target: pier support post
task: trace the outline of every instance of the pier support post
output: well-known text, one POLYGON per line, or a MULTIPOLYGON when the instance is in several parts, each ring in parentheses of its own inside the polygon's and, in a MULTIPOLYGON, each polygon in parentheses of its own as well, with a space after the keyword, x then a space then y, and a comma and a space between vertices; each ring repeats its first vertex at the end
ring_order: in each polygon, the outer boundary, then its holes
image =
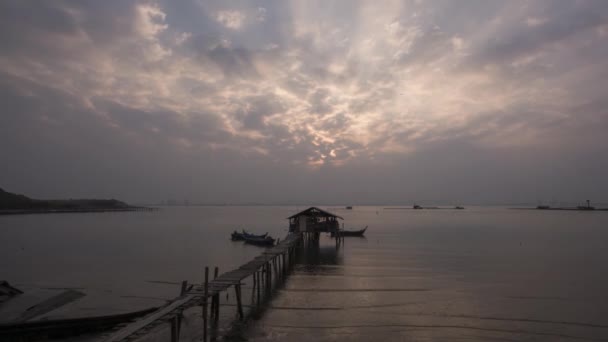
MULTIPOLYGON (((214 318, 214 322, 217 322, 219 319, 219 314, 220 300, 219 293, 218 293, 213 296, 212 303, 212 317, 214 318)), ((214 279, 218 278, 219 272, 219 268, 216 266, 214 270, 214 279)))
POLYGON ((251 299, 251 303, 255 305, 255 301, 256 297, 255 298, 256 290, 256 283, 257 273, 255 270, 252 275, 252 286, 251 299))
POLYGON ((260 280, 261 273, 260 271, 256 271, 257 276, 256 279, 257 284, 256 289, 257 287, 257 298, 256 302, 259 307, 260 303, 260 291, 261 278, 260 280))
POLYGON ((272 270, 269 262, 266 265, 267 274, 266 272, 266 296, 270 296, 272 287, 272 270))
POLYGON ((287 252, 282 254, 281 253, 282 263, 283 278, 285 279, 287 275, 287 265, 286 260, 287 256, 287 252))
POLYGON ((209 267, 205 267, 204 282, 204 289, 203 306, 202 310, 203 322, 203 342, 207 342, 207 311, 208 289, 209 267))
POLYGON ((171 319, 171 342, 179 342, 180 328, 181 319, 180 321, 179 315, 177 315, 171 319))
POLYGON ((241 294, 241 286, 240 284, 236 284, 235 287, 235 291, 237 303, 237 307, 239 319, 240 320, 242 321, 244 318, 242 303, 241 294))
POLYGON ((183 281, 182 282, 180 292, 180 296, 182 296, 186 294, 188 282, 185 280, 183 281))

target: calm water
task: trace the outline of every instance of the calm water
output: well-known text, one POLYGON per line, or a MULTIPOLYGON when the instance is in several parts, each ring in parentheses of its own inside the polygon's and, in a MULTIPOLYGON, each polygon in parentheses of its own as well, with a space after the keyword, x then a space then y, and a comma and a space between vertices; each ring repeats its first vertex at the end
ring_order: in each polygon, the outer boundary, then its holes
MULTIPOLYGON (((576 212, 517 211, 500 208, 470 208, 462 211, 440 210, 385 210, 381 207, 355 207, 355 210, 329 209, 346 218, 346 227, 354 229, 370 225, 365 238, 348 238, 339 250, 328 239, 322 240, 319 250, 306 255, 262 315, 255 319, 244 333, 250 341, 272 341, 276 340, 365 341, 380 339, 391 341, 537 341, 608 340, 608 212, 576 212)), ((236 267, 262 252, 259 248, 229 241, 229 232, 238 227, 282 237, 286 234, 287 216, 305 207, 173 207, 150 213, 69 214, 0 217, 0 277, 24 289, 81 288, 88 295, 63 312, 67 315, 89 314, 93 311, 120 311, 128 307, 156 305, 177 295, 180 280, 201 282, 203 266, 219 266, 221 272, 236 267)), ((233 312, 224 309, 223 314, 232 317, 233 312)), ((186 325, 197 326, 192 319, 186 325)))

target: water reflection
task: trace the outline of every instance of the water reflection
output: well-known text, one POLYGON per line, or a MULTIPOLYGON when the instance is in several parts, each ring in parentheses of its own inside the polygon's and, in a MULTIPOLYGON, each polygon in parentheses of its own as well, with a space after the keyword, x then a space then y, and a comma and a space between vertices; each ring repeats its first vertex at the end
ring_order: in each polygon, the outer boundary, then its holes
MULTIPOLYGON (((329 269, 323 266, 333 266, 344 265, 343 254, 339 244, 336 244, 334 239, 326 239, 322 237, 315 239, 306 240, 298 256, 297 263, 297 270, 303 272, 310 274, 319 274, 317 273, 327 274, 328 270, 329 269)), ((338 268, 332 268, 335 272, 338 268)))

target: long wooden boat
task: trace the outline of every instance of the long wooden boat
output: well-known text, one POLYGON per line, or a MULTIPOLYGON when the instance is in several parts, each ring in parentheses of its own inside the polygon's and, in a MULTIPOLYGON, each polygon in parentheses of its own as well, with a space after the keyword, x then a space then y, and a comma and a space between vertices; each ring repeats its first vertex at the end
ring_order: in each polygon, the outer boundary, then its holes
POLYGON ((274 246, 275 240, 275 239, 268 236, 262 237, 256 237, 244 236, 244 239, 245 243, 260 246, 274 246))
POLYGON ((244 240, 243 234, 236 231, 234 231, 231 235, 231 240, 234 241, 240 241, 244 240))
POLYGON ((245 237, 254 238, 263 238, 267 237, 268 233, 263 234, 259 235, 251 234, 244 230, 241 232, 237 232, 235 229, 231 235, 231 240, 234 241, 241 241, 245 240, 245 237))
MULTIPOLYGON (((366 227, 360 230, 342 230, 338 231, 339 236, 350 237, 359 237, 364 236, 365 231, 367 230, 368 226, 366 226, 366 227)), ((331 233, 332 237, 337 233, 333 232, 331 233)))
POLYGON ((244 237, 253 238, 265 238, 269 235, 268 234, 267 232, 263 234, 258 235, 250 233, 243 229, 242 234, 244 237))
POLYGON ((137 318, 148 314, 158 309, 157 307, 121 314, 102 316, 54 320, 46 320, 22 322, 13 324, 0 324, 0 341, 34 341, 68 337, 88 333, 102 331, 110 329, 119 324, 131 321, 137 318))

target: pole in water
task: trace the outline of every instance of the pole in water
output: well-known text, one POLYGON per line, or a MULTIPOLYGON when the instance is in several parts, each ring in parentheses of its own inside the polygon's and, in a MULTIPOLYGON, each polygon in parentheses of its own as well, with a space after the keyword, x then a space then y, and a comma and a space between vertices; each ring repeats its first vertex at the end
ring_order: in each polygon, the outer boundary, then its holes
POLYGON ((171 342, 178 342, 179 340, 179 328, 178 317, 176 316, 171 319, 171 342))
POLYGON ((257 275, 256 279, 257 285, 257 300, 256 302, 259 307, 260 304, 260 287, 261 281, 260 277, 262 272, 256 271, 257 275))
POLYGON ((235 292, 236 296, 238 313, 239 319, 240 320, 242 321, 244 318, 242 303, 241 296, 241 287, 240 283, 235 285, 235 292))
MULTIPOLYGON (((213 315, 215 322, 217 322, 219 318, 220 297, 219 295, 219 293, 218 293, 213 296, 214 301, 214 306, 213 315)), ((214 279, 216 279, 218 277, 219 273, 219 267, 216 266, 214 270, 214 279)))
POLYGON ((181 296, 185 295, 187 288, 187 284, 189 283, 185 280, 183 280, 181 285, 180 296, 181 296))
POLYGON ((207 303, 208 289, 209 267, 205 267, 204 282, 204 287, 203 308, 203 341, 206 342, 207 340, 207 303))

